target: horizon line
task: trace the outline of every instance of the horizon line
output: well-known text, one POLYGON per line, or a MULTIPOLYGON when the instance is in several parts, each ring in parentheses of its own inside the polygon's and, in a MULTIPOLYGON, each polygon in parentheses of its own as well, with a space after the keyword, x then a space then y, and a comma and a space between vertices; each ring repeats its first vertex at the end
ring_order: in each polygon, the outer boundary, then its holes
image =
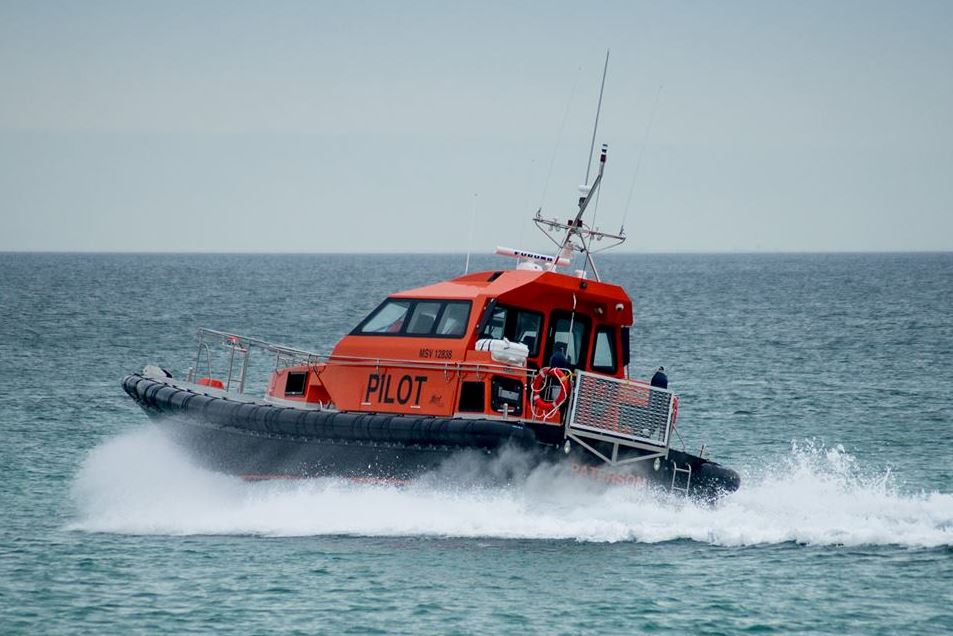
MULTIPOLYGON (((466 251, 297 251, 203 250, 31 250, 0 250, 1 255, 235 255, 258 256, 348 256, 362 255, 371 256, 466 256, 466 251)), ((891 249, 869 250, 865 249, 825 250, 743 250, 621 251, 600 254, 600 258, 619 256, 688 255, 861 255, 894 254, 953 254, 953 248, 948 249, 891 249)), ((471 256, 499 256, 494 252, 471 252, 471 256)))

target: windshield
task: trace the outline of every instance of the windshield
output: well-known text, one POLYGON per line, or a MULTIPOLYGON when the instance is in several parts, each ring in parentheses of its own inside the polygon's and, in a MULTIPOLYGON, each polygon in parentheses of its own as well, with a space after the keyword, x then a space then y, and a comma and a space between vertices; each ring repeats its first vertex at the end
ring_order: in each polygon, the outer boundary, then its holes
POLYGON ((404 320, 410 306, 410 301, 392 301, 388 300, 366 319, 359 329, 363 333, 398 333, 402 328, 404 320))
POLYGON ((351 332, 357 335, 397 335, 417 337, 429 336, 434 337, 457 338, 465 335, 471 307, 471 301, 394 299, 387 299, 351 332))

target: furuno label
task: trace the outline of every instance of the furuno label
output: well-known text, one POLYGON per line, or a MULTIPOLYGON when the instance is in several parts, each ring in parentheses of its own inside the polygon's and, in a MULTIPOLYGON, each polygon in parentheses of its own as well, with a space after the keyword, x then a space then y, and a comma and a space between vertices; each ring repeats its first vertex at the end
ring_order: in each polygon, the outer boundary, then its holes
POLYGON ((386 373, 381 374, 371 373, 368 378, 364 401, 366 404, 372 400, 382 404, 396 404, 404 405, 410 403, 415 406, 419 406, 423 384, 427 382, 427 376, 419 376, 403 375, 399 377, 386 373))

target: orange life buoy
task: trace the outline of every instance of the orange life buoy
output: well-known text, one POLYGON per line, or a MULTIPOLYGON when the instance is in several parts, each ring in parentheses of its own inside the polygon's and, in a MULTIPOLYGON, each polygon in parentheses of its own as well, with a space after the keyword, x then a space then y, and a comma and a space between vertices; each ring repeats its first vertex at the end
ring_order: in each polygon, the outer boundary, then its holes
POLYGON ((566 369, 555 367, 543 367, 534 377, 531 384, 532 396, 530 401, 534 419, 549 419, 565 403, 569 395, 571 373, 566 369), (547 378, 553 378, 558 384, 559 390, 555 398, 551 400, 544 400, 541 394, 547 383, 547 378))

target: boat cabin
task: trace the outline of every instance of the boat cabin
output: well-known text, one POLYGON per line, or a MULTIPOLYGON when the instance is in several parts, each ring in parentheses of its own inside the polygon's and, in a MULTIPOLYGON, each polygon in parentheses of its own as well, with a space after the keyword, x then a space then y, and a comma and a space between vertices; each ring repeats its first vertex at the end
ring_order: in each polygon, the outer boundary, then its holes
POLYGON ((533 378, 551 366, 621 378, 626 376, 632 309, 631 300, 620 286, 556 272, 518 269, 475 273, 389 296, 338 343, 327 358, 317 363, 277 369, 270 381, 267 394, 273 399, 333 405, 338 410, 424 414, 438 416, 504 416, 560 423, 562 414, 558 408, 544 414, 533 408, 533 378))

